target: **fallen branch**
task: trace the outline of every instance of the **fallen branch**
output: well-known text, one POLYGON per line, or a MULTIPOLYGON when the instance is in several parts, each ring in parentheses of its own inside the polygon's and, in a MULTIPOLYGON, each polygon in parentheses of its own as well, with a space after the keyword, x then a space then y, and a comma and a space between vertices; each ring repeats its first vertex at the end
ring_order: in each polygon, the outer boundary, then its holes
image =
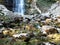
POLYGON ((33 6, 41 15, 41 10, 38 8, 36 4, 37 0, 33 0, 32 4, 32 8, 33 6))
POLYGON ((36 6, 35 5, 35 9, 41 14, 41 10, 36 6))

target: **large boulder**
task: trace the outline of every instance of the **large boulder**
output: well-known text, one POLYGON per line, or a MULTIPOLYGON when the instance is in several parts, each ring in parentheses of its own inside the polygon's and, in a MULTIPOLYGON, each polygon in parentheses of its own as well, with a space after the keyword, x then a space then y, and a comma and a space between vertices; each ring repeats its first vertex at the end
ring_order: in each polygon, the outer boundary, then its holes
POLYGON ((60 16, 60 2, 58 0, 56 3, 52 4, 51 8, 49 10, 53 17, 57 17, 60 16))
POLYGON ((42 30, 43 34, 48 34, 46 35, 51 34, 59 33, 58 30, 53 27, 48 25, 44 25, 43 27, 42 25, 41 32, 42 30))
POLYGON ((6 15, 9 10, 3 5, 0 4, 0 10, 2 10, 2 12, 6 15))

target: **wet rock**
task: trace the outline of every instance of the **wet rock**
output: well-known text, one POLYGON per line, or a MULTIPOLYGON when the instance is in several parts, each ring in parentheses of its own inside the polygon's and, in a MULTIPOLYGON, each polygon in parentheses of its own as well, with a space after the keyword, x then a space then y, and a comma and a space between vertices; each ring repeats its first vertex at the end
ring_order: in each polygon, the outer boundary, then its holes
POLYGON ((41 43, 36 44, 38 45, 45 45, 45 44, 41 42, 41 43))
POLYGON ((23 17, 15 17, 14 19, 14 23, 18 23, 23 22, 23 17))
POLYGON ((4 38, 4 36, 1 32, 0 34, 0 38, 4 38))
POLYGON ((4 27, 3 26, 2 22, 1 24, 0 22, 0 28, 4 27))
POLYGON ((0 33, 2 33, 2 31, 6 28, 3 27, 1 28, 0 29, 0 33))

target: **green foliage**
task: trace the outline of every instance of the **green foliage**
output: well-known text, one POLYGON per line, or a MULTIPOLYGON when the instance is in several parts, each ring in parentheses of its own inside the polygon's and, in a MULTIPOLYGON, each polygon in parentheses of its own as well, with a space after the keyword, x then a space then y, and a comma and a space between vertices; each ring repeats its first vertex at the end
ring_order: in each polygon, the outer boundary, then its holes
POLYGON ((53 0, 46 0, 48 2, 50 2, 53 3, 57 1, 53 0))
POLYGON ((0 45, 26 45, 26 42, 20 41, 14 41, 10 39, 0 39, 0 45), (13 42, 12 43, 12 41, 13 41, 13 42))
POLYGON ((37 5, 45 6, 49 6, 53 3, 57 1, 53 0, 38 0, 37 3, 37 5))
POLYGON ((57 1, 53 0, 37 0, 37 5, 40 9, 43 13, 44 12, 48 10, 51 6, 51 5, 57 1))

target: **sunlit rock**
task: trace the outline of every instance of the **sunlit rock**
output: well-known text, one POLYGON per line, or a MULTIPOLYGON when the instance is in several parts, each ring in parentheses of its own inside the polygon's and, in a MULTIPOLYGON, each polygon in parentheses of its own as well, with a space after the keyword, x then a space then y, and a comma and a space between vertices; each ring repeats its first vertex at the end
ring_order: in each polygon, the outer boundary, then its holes
POLYGON ((45 25, 44 26, 43 25, 41 29, 43 30, 40 30, 44 33, 42 34, 53 34, 58 33, 58 30, 51 26, 45 25))
POLYGON ((14 34, 13 37, 18 38, 22 36, 27 36, 27 33, 22 33, 20 34, 14 34))
POLYGON ((2 10, 2 12, 6 15, 9 10, 3 5, 0 4, 0 10, 2 10))
POLYGON ((49 40, 49 42, 56 42, 54 43, 59 44, 60 42, 59 43, 60 39, 60 34, 51 34, 47 36, 49 40))
POLYGON ((48 12, 44 13, 42 13, 41 16, 50 17, 50 13, 48 12))
POLYGON ((56 3, 52 4, 51 9, 50 7, 49 11, 52 15, 52 18, 58 17, 60 14, 60 2, 58 0, 56 3))
POLYGON ((47 24, 51 23, 52 19, 46 19, 45 22, 47 24))

